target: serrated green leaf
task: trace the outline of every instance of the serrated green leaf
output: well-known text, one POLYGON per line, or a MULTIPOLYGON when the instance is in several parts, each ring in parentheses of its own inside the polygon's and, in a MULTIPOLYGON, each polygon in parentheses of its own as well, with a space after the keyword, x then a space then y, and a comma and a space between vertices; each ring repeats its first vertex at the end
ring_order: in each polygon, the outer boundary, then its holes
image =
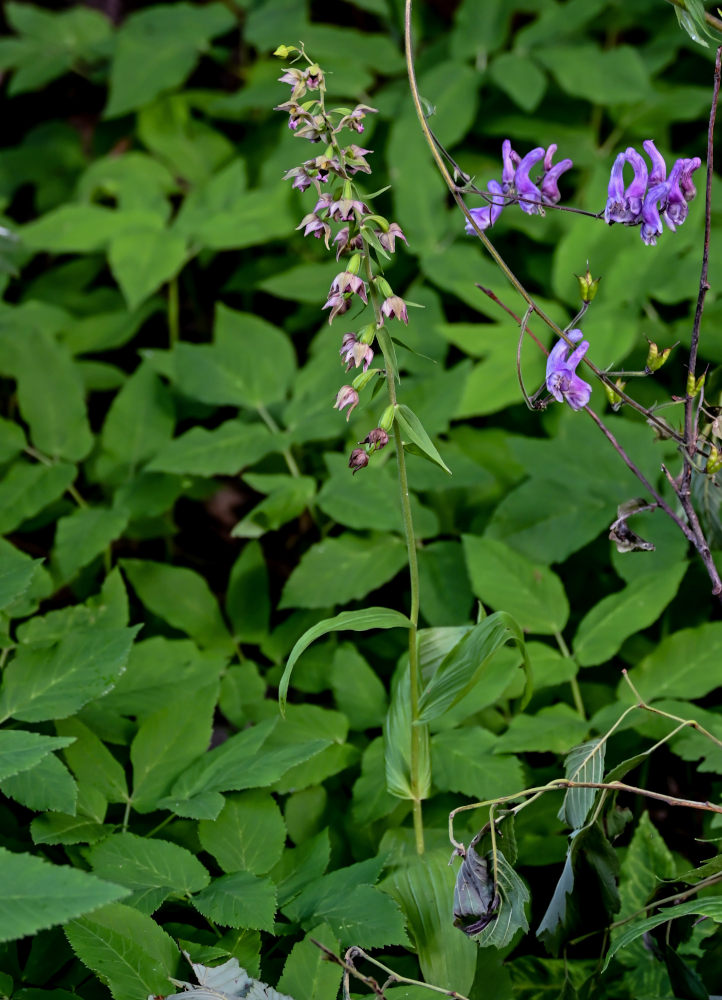
POLYGON ((59 498, 74 481, 77 471, 75 466, 65 463, 48 466, 20 461, 15 463, 0 481, 0 532, 7 534, 16 529, 26 520, 37 514, 59 498))
POLYGON ((101 696, 113 686, 125 667, 133 640, 140 627, 122 629, 84 628, 63 638, 49 651, 44 644, 21 647, 5 671, 0 696, 0 717, 33 722, 66 717, 75 713, 84 705, 101 696))
POLYGON ((60 813, 48 813, 37 817, 30 823, 30 832, 33 842, 38 845, 56 845, 91 844, 103 839, 108 835, 110 829, 84 816, 72 816, 60 813))
POLYGON ((70 773, 56 755, 50 754, 33 767, 2 780, 2 793, 34 811, 55 811, 70 814, 75 814, 77 795, 77 785, 70 773))
POLYGON ((223 926, 240 927, 269 931, 273 929, 273 924, 276 907, 276 888, 269 879, 258 877, 247 871, 238 871, 231 874, 216 878, 208 888, 192 897, 191 902, 204 916, 223 926))
POLYGON ((127 801, 128 795, 125 774, 123 767, 106 746, 89 728, 76 718, 57 721, 56 730, 61 737, 71 737, 75 740, 64 752, 64 756, 79 783, 85 787, 95 789, 109 802, 114 803, 127 801))
POLYGON ((73 741, 73 737, 53 737, 23 730, 2 730, 0 734, 0 781, 34 767, 49 754, 58 749, 68 747, 73 741))
POLYGON ((0 539, 0 609, 4 609, 27 591, 42 561, 32 559, 4 539, 0 539))
POLYGON ((500 541, 485 537, 463 535, 463 542, 466 561, 473 590, 476 596, 493 608, 507 612, 514 617, 525 631, 543 634, 553 634, 564 630, 569 614, 569 605, 560 579, 553 571, 529 560, 500 541))
POLYGON ((211 880, 208 872, 190 851, 174 843, 124 832, 116 834, 93 847, 89 853, 89 859, 94 871, 98 876, 133 890, 133 896, 127 900, 127 905, 135 906, 143 912, 152 913, 166 896, 173 894, 186 894, 205 889, 211 880))
POLYGON ((67 866, 54 865, 28 854, 12 852, 0 847, 0 880, 4 888, 0 900, 0 941, 10 941, 65 922, 127 895, 127 889, 104 882, 90 874, 67 866))
POLYGON ((175 943, 150 917, 131 907, 120 903, 112 903, 87 916, 73 921, 66 927, 65 932, 71 947, 80 960, 106 984, 115 1000, 137 1000, 138 996, 165 995, 170 991, 170 978, 176 974, 179 954, 175 943))
POLYGON ((192 762, 201 757, 208 748, 211 738, 214 712, 218 697, 218 681, 212 682, 189 692, 176 691, 176 697, 163 708, 144 718, 131 745, 130 756, 133 767, 133 789, 131 800, 135 809, 143 814, 155 809, 160 799, 167 794, 174 781, 192 762))
POLYGON ((286 827, 279 808, 269 792, 250 791, 245 793, 227 796, 223 810, 213 822, 203 821, 199 823, 198 834, 203 848, 215 857, 222 869, 228 873, 243 870, 258 875, 266 874, 280 859, 286 839, 286 827))
MULTIPOLYGON (((603 777, 606 743, 596 738, 573 748, 565 758, 565 777, 571 781, 600 783, 603 777)), ((558 815, 561 820, 576 830, 583 826, 595 800, 597 790, 592 788, 568 788, 558 815)))
POLYGON ((303 997, 307 1000, 324 1000, 337 994, 343 972, 340 966, 330 963, 314 941, 319 941, 337 955, 339 948, 339 942, 325 923, 315 928, 301 941, 294 945, 284 965, 283 972, 278 983, 279 990, 286 991, 292 997, 303 997))
MULTIPOLYGON (((638 665, 630 669, 629 677, 644 700, 650 701, 661 698, 679 697, 687 700, 702 697, 718 686, 717 667, 722 650, 722 623, 715 622, 678 631, 666 636, 638 665)), ((619 696, 625 698, 629 689, 626 683, 620 681, 619 696)))
POLYGON ((60 518, 57 524, 53 555, 63 580, 68 581, 81 569, 106 550, 112 542, 122 534, 128 523, 127 511, 97 507, 82 507, 65 517, 60 518))
POLYGON ((147 466, 148 470, 179 474, 189 474, 201 476, 234 475, 273 452, 282 450, 284 446, 283 435, 274 435, 262 424, 252 424, 230 419, 211 431, 201 427, 195 427, 164 445, 147 466))
POLYGON ((193 638, 201 647, 229 651, 233 651, 233 643, 221 615, 216 601, 205 579, 199 574, 188 568, 147 560, 123 559, 120 564, 139 598, 148 609, 173 626, 193 638))

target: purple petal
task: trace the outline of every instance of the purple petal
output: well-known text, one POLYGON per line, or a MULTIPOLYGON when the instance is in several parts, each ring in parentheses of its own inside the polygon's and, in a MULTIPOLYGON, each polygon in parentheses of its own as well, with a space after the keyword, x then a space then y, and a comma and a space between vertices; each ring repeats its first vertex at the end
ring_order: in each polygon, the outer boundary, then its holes
POLYGON ((642 204, 647 187, 648 177, 648 169, 642 156, 632 147, 628 147, 625 153, 625 159, 634 169, 634 178, 625 190, 624 194, 629 210, 636 220, 642 211, 642 204))
MULTIPOLYGON (((498 181, 492 179, 488 184, 488 190, 491 194, 490 203, 480 207, 470 209, 470 213, 474 219, 479 228, 483 230, 495 224, 502 212, 504 205, 504 196, 502 188, 498 181)), ((474 235, 475 232, 468 219, 465 225, 465 231, 470 235, 474 235)))
POLYGON ((565 394, 565 400, 573 410, 577 410, 581 409, 588 404, 591 394, 591 386, 577 375, 573 374, 570 379, 570 383, 565 394))
POLYGON ((542 180, 540 185, 543 202, 547 204, 555 204, 560 200, 561 196, 558 186, 558 179, 562 173, 573 167, 573 161, 568 158, 562 160, 547 171, 542 180))
POLYGON ((645 198, 641 214, 642 224, 640 235, 646 245, 656 245, 656 237, 663 232, 663 228, 659 212, 658 203, 666 204, 669 183, 665 182, 656 185, 650 189, 645 198))
POLYGON ((604 215, 605 221, 609 224, 616 222, 622 223, 628 220, 625 205, 623 170, 625 162, 625 153, 619 153, 613 164, 608 187, 608 198, 604 215))
POLYGON ((514 184, 519 201, 520 208, 527 214, 538 214, 541 201, 541 190, 529 179, 529 172, 535 164, 544 158, 545 150, 541 147, 537 147, 526 154, 517 168, 514 178, 514 184))
POLYGON ((685 165, 680 178, 680 186, 684 196, 687 201, 693 200, 696 195, 696 189, 690 175, 701 166, 701 161, 699 157, 695 157, 690 159, 685 160, 685 165))
POLYGON ((652 170, 649 176, 649 182, 652 186, 666 180, 666 163, 663 157, 656 148, 655 143, 651 140, 645 140, 642 145, 652 163, 652 170))
POLYGON ((545 172, 551 171, 552 165, 552 161, 557 149, 557 144, 553 143, 554 144, 550 144, 546 151, 543 164, 545 172))
POLYGON ((518 154, 515 154, 512 148, 510 140, 507 139, 502 142, 502 158, 503 162, 502 183, 505 192, 509 191, 513 185, 516 167, 519 161, 518 154))

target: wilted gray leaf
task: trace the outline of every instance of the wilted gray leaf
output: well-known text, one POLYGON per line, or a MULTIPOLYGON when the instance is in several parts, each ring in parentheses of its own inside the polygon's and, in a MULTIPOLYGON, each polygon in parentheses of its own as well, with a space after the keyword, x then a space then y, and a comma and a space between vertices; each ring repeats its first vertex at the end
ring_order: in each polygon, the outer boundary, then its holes
POLYGON ((251 977, 240 967, 236 958, 232 958, 224 964, 213 968, 191 962, 188 952, 183 953, 191 964, 198 981, 198 985, 172 979, 175 985, 183 987, 182 992, 168 996, 164 1000, 294 1000, 287 995, 278 993, 275 989, 251 977))

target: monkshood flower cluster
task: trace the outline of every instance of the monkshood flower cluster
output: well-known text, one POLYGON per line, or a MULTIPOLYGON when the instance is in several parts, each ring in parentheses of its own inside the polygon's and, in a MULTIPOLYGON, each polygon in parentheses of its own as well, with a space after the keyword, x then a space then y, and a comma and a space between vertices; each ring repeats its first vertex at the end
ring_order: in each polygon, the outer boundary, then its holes
MULTIPOLYGON (((347 413, 347 421, 359 402, 359 394, 372 378, 385 375, 383 370, 370 368, 374 358, 373 346, 379 331, 389 318, 408 323, 406 302, 392 290, 372 257, 388 259, 396 251, 396 240, 407 241, 400 226, 373 212, 359 192, 353 179, 357 173, 370 174, 371 169, 366 158, 372 151, 355 144, 341 146, 340 135, 346 128, 356 134, 364 133, 364 118, 376 110, 364 104, 351 108, 327 109, 325 105, 325 79, 322 69, 310 60, 302 48, 282 45, 274 53, 282 58, 292 56, 296 62, 306 60, 306 67, 291 66, 278 80, 291 86, 290 99, 275 108, 288 114, 288 125, 296 136, 324 146, 320 154, 287 171, 284 175, 300 193, 315 187, 316 200, 312 211, 305 215, 297 228, 305 235, 323 239, 327 249, 334 247, 337 261, 344 257, 343 268, 332 281, 323 309, 328 311, 329 323, 358 305, 361 310, 372 306, 375 320, 343 334, 339 354, 347 373, 352 369, 363 369, 350 384, 341 386, 333 407, 347 413)), ((370 455, 386 446, 394 415, 387 412, 351 453, 349 464, 354 473, 368 465, 370 455)))
POLYGON ((663 233, 663 221, 672 232, 685 221, 688 213, 688 203, 696 196, 696 189, 692 180, 692 173, 702 165, 699 157, 677 159, 667 177, 667 164, 652 140, 645 140, 642 145, 651 162, 651 172, 642 156, 631 146, 617 156, 612 168, 604 217, 607 224, 620 223, 629 226, 641 225, 640 235, 645 245, 656 245, 657 237, 663 233), (629 184, 625 186, 623 173, 625 164, 631 165, 634 175, 629 184))
MULTIPOLYGON (((544 214, 544 206, 557 204, 561 197, 558 185, 559 177, 573 166, 572 160, 568 158, 561 160, 555 165, 552 161, 557 149, 557 144, 551 144, 546 150, 542 147, 534 148, 522 158, 512 147, 509 139, 502 142, 502 181, 492 180, 487 184, 488 204, 469 210, 479 229, 483 230, 494 225, 507 205, 518 204, 521 210, 527 214, 544 214), (535 181, 530 177, 531 171, 542 161, 542 172, 535 181)), ((467 219, 466 230, 469 234, 475 233, 471 223, 467 219)))

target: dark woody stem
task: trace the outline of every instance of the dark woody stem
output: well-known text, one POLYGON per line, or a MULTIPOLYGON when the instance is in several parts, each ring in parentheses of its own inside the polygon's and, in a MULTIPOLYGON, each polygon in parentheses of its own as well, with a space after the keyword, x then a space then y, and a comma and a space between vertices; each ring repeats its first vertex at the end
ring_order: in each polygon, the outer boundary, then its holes
MULTIPOLYGON (((393 431, 397 460, 400 497, 409 568, 410 590, 410 603, 409 618, 412 623, 408 631, 409 647, 411 733, 411 750, 410 767, 411 787, 413 794, 413 819, 417 854, 423 854, 425 849, 422 810, 419 788, 422 731, 420 727, 414 724, 419 718, 419 669, 417 637, 420 587, 415 534, 412 515, 403 442, 398 422, 394 420, 393 431)), ((394 367, 384 348, 384 338, 376 335, 384 357, 389 405, 395 409, 397 403, 394 367)), ((384 321, 373 280, 370 256, 366 253, 364 258, 369 287, 369 293, 375 316, 377 331, 381 331, 384 321)))
POLYGON ((708 273, 709 248, 711 224, 711 192, 713 169, 714 130, 722 73, 722 46, 716 52, 713 96, 708 129, 704 244, 699 289, 692 331, 688 368, 688 386, 685 401, 684 444, 684 465, 680 481, 676 491, 694 536, 694 544, 704 562, 713 584, 713 593, 722 599, 722 581, 713 561, 708 544, 691 501, 691 483, 694 457, 697 450, 697 420, 695 414, 695 401, 689 386, 690 380, 694 385, 701 323, 706 294, 709 289, 708 273))

